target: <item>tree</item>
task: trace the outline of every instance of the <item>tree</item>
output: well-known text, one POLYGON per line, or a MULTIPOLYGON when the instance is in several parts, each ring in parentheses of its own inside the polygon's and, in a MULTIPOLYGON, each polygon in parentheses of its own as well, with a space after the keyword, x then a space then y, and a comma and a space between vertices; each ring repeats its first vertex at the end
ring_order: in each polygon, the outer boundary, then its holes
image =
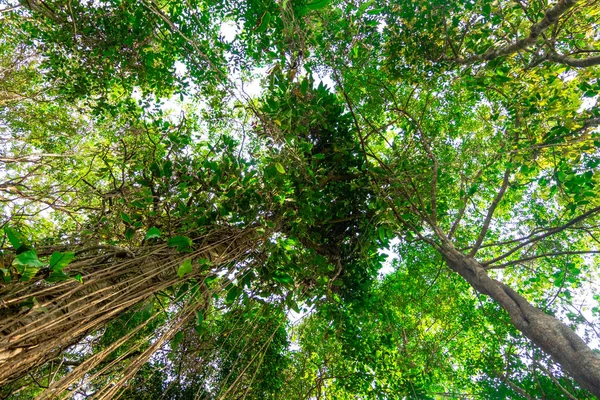
POLYGON ((3 86, 18 88, 1 102, 4 133, 2 189, 6 241, 2 258, 0 373, 4 396, 50 396, 143 397, 145 393, 167 393, 174 398, 414 397, 423 398, 472 396, 495 391, 514 398, 600 396, 600 357, 593 347, 599 298, 592 288, 598 277, 598 127, 596 3, 561 0, 555 3, 488 2, 269 2, 133 2, 116 0, 100 4, 27 1, 6 7, 2 50, 3 86), (386 259, 379 251, 392 245, 399 256, 392 273, 383 279, 376 274, 386 259), (295 328, 285 317, 289 310, 310 314, 295 328), (264 90, 260 95, 246 93, 243 83, 259 79, 264 90), (168 111, 166 97, 178 102, 179 115, 168 111), (236 34, 229 38, 219 27, 226 26, 236 34))

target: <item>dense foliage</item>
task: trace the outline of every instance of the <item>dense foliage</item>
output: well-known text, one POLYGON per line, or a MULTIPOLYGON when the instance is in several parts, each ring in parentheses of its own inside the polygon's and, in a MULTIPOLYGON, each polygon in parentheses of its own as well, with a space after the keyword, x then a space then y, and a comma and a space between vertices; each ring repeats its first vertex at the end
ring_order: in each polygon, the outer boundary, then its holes
POLYGON ((434 399, 441 398, 582 399, 600 397, 600 240, 600 111, 596 105, 600 88, 600 6, 596 0, 491 1, 215 0, 0 1, 0 223, 3 230, 0 258, 0 399, 61 398, 196 399, 434 399))

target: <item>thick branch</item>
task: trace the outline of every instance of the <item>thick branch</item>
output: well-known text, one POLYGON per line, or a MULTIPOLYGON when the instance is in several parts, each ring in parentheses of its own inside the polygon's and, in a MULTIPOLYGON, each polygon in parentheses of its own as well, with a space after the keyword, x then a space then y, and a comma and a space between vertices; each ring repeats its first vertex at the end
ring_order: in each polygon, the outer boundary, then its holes
POLYGON ((560 55, 556 53, 546 55, 547 59, 563 64, 573 67, 580 68, 584 68, 593 66, 600 65, 600 56, 591 57, 580 59, 575 58, 563 55, 560 55))
POLYGON ((509 45, 497 48, 491 48, 482 54, 465 58, 453 59, 451 60, 461 64, 469 64, 484 61, 490 61, 502 56, 507 56, 521 51, 535 44, 540 35, 560 18, 566 12, 577 4, 578 0, 560 0, 555 6, 546 10, 544 18, 540 21, 531 26, 530 32, 528 36, 509 45))
POLYGON ((596 396, 600 396, 600 355, 593 351, 570 327, 554 317, 533 306, 523 297, 506 285, 489 277, 482 264, 477 261, 472 257, 462 254, 448 241, 443 241, 442 245, 439 250, 449 267, 460 275, 479 292, 492 298, 507 312, 513 325, 543 351, 549 355, 584 388, 588 390, 596 396))

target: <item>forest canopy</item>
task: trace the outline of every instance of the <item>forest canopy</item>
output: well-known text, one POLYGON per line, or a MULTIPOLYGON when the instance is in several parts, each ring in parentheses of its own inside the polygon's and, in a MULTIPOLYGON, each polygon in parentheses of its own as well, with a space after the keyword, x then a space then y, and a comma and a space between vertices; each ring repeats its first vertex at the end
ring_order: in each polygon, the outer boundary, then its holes
POLYGON ((595 0, 418 0, 412 1, 366 0, 66 0, 0 0, 0 399, 560 399, 600 399, 600 121, 600 3, 595 0))

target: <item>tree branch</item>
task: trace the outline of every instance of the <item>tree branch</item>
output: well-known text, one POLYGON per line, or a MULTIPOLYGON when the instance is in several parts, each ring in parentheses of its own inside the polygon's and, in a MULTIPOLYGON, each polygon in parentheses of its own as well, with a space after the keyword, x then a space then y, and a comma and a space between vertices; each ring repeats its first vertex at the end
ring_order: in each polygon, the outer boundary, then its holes
POLYGON ((499 191, 489 207, 483 226, 475 243, 469 254, 472 258, 476 254, 480 247, 487 233, 491 221, 494 213, 506 190, 508 186, 510 174, 510 168, 507 168, 504 174, 503 181, 499 191))
POLYGON ((564 251, 553 253, 546 253, 538 255, 526 257, 521 259, 508 262, 498 265, 492 265, 484 267, 486 270, 495 269, 502 269, 509 266, 537 259, 539 258, 550 257, 565 255, 591 254, 600 254, 600 251, 596 250, 588 250, 586 251, 564 251))
POLYGON ((542 33, 553 24, 566 12, 577 4, 578 0, 560 0, 555 6, 546 10, 544 18, 540 21, 532 25, 528 36, 509 45, 496 48, 492 47, 482 54, 471 56, 466 58, 450 59, 452 61, 462 64, 470 64, 485 61, 490 61, 502 56, 507 56, 521 51, 529 47, 534 44, 542 33))
POLYGON ((579 59, 555 53, 551 53, 546 55, 545 59, 551 60, 556 62, 562 64, 577 68, 584 68, 593 66, 600 65, 600 56, 591 57, 579 59))
POLYGON ((600 211, 600 205, 584 213, 577 217, 562 225, 548 230, 544 234, 530 239, 526 241, 521 243, 502 255, 497 257, 493 259, 482 263, 482 265, 487 266, 503 259, 509 256, 518 250, 531 243, 536 242, 554 234, 562 231, 570 227, 575 224, 584 220, 594 214, 600 211))

